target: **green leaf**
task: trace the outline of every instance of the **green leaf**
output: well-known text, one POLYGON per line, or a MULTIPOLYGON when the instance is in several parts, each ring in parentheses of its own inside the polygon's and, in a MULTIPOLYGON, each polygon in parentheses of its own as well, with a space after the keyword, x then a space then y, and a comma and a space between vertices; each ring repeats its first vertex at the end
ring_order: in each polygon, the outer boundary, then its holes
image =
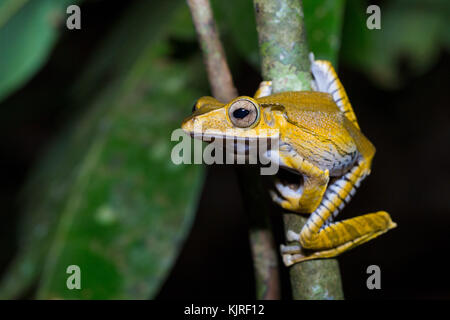
POLYGON ((315 53, 315 58, 329 60, 336 68, 337 64, 337 60, 341 42, 341 38, 345 0, 324 0, 320 1, 314 0, 304 0, 303 3, 304 8, 305 26, 307 35, 307 39, 311 52, 315 53))
POLYGON ((448 49, 449 39, 448 34, 450 7, 450 3, 445 0, 424 1, 418 0, 393 0, 380 7, 381 13, 381 29, 369 30, 366 25, 366 21, 369 16, 366 12, 367 5, 356 1, 350 1, 346 10, 342 53, 346 62, 358 68, 379 85, 388 88, 393 88, 401 86, 409 75, 418 76, 427 71, 437 60, 438 54, 443 47, 448 49), (401 63, 403 63, 403 67, 401 71, 401 63), (407 66, 407 72, 403 71, 407 66))
MULTIPOLYGON (((217 0, 212 0, 211 4, 213 8, 215 17, 219 26, 219 30, 223 36, 225 45, 228 42, 233 45, 239 55, 244 58, 258 70, 260 61, 259 59, 258 36, 256 29, 256 23, 254 14, 253 1, 251 0, 231 0, 227 1, 217 0)), ((224 49, 227 53, 231 51, 227 48, 224 49)))
POLYGON ((203 179, 203 167, 193 165, 175 165, 171 160, 171 149, 177 142, 170 142, 172 131, 180 126, 181 119, 189 113, 191 102, 200 95, 190 84, 196 80, 200 60, 192 60, 189 64, 173 61, 165 56, 169 28, 180 10, 188 10, 181 1, 167 1, 157 4, 142 0, 129 12, 124 21, 133 21, 133 27, 140 31, 139 37, 128 37, 127 45, 133 50, 123 50, 120 57, 111 54, 110 59, 120 59, 128 67, 115 74, 116 78, 101 91, 87 113, 76 125, 52 150, 42 164, 27 189, 27 208, 21 235, 20 253, 11 268, 0 289, 0 298, 15 297, 28 287, 41 275, 37 290, 37 297, 43 299, 146 299, 155 295, 167 276, 190 229, 203 179), (78 265, 81 270, 81 290, 69 290, 65 284, 69 275, 65 272, 69 265, 78 265))
MULTIPOLYGON (((336 67, 338 54, 340 47, 345 0, 303 0, 306 34, 310 49, 315 54, 316 58, 330 60, 336 67)), ((212 0, 215 15, 219 24, 219 29, 226 39, 230 37, 230 41, 236 49, 239 55, 243 57, 256 68, 258 69, 260 64, 259 58, 258 37, 256 30, 256 23, 254 14, 253 1, 249 0, 232 0, 228 1, 212 0)), ((227 52, 231 51, 226 48, 227 52)))
POLYGON ((58 34, 58 29, 65 25, 66 11, 67 6, 78 1, 60 0, 41 0, 37 1, 23 0, 5 0, 0 6, 0 101, 22 85, 36 73, 45 62, 56 39, 58 34))

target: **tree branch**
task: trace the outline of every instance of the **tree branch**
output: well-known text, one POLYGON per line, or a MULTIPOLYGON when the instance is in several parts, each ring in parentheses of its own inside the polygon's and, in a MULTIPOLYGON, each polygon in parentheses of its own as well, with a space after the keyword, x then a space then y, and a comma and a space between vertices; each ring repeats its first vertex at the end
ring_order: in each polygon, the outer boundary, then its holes
MULTIPOLYGON (((250 220, 250 226, 249 235, 255 271, 256 295, 257 299, 279 299, 280 294, 279 283, 277 251, 270 227, 268 206, 263 204, 265 192, 259 174, 253 167, 246 167, 238 166, 237 170, 239 182, 243 196, 245 208, 250 220)), ((209 80, 214 97, 223 102, 227 102, 237 96, 237 91, 233 83, 222 45, 220 41, 210 5, 208 0, 187 0, 203 53, 209 80)))
MULTIPOLYGON (((308 57, 309 51, 306 40, 303 19, 302 5, 300 0, 254 0, 254 4, 262 63, 262 73, 264 79, 273 81, 273 92, 311 90, 311 82, 310 65, 308 57)), ((293 265, 289 270, 292 289, 293 299, 343 299, 343 295, 338 262, 333 259, 307 261, 293 265)), ((284 213, 284 219, 285 231, 289 230, 300 231, 307 219, 299 215, 291 213, 284 213)))
POLYGON ((204 59, 206 66, 213 96, 221 102, 227 102, 237 96, 237 91, 233 83, 232 77, 229 69, 221 42, 217 33, 217 29, 210 5, 209 0, 187 0, 198 37, 203 53, 204 59))

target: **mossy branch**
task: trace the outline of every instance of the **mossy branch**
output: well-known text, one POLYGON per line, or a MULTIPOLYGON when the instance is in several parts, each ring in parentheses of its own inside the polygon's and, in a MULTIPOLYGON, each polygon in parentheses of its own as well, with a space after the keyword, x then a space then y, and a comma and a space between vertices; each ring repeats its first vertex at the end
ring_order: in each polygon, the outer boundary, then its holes
MULTIPOLYGON (((264 79, 273 81, 273 92, 311 90, 311 82, 310 65, 308 57, 309 52, 304 29, 302 4, 300 0, 254 0, 254 4, 262 63, 262 74, 264 79)), ((343 299, 343 295, 338 262, 334 259, 307 261, 293 265, 290 269, 290 275, 293 299, 343 299)), ((285 231, 289 230, 300 231, 307 219, 294 213, 284 213, 284 219, 285 231)))
MULTIPOLYGON (((249 239, 254 263, 256 286, 256 299, 279 299, 280 295, 277 252, 275 248, 275 244, 270 227, 268 206, 263 204, 265 194, 258 171, 251 167, 237 166, 238 179, 245 202, 245 206, 250 222, 249 239)), ((209 0, 187 0, 202 50, 212 91, 213 96, 225 103, 237 96, 237 91, 233 83, 232 78, 218 34, 216 24, 214 20, 209 0)))

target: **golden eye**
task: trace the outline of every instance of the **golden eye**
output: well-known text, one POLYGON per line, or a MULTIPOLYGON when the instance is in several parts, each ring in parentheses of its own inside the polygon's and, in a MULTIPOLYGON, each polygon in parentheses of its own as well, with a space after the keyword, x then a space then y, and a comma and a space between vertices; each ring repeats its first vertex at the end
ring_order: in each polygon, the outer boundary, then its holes
POLYGON ((241 99, 236 101, 231 104, 228 110, 228 114, 231 121, 235 126, 242 128, 246 128, 250 127, 255 124, 259 117, 259 110, 257 106, 252 101, 245 99, 241 99))

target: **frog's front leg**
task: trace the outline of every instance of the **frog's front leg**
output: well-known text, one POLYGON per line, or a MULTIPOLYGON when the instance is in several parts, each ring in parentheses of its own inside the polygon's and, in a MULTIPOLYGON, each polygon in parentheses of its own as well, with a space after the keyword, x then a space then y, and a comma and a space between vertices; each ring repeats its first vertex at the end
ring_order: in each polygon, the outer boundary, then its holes
POLYGON ((284 184, 280 180, 276 181, 275 186, 278 192, 271 191, 271 195, 274 202, 278 203, 284 209, 300 213, 311 213, 318 207, 326 190, 329 179, 329 174, 328 170, 323 170, 305 160, 299 155, 291 150, 286 154, 280 152, 279 157, 282 164, 299 172, 303 178, 303 183, 298 188, 294 189, 284 184))

